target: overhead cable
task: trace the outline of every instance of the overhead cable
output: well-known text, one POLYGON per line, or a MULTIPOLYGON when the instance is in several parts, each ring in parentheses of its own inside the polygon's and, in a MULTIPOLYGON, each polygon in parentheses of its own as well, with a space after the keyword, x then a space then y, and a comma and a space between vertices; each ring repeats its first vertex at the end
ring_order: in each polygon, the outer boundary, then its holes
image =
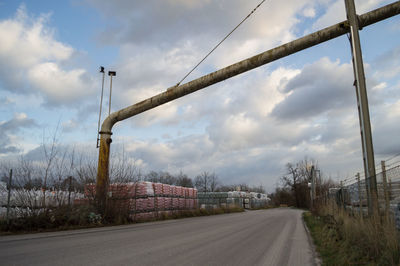
POLYGON ((229 36, 255 12, 266 0, 262 0, 244 19, 230 32, 208 53, 199 63, 182 78, 176 85, 177 86, 179 86, 195 69, 212 53, 226 40, 229 36))

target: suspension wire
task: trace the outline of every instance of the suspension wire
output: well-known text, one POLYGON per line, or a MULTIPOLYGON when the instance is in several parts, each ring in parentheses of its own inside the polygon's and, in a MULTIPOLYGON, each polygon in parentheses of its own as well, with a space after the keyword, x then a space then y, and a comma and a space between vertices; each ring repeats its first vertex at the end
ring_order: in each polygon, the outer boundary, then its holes
POLYGON ((390 158, 385 160, 386 162, 389 161, 390 161, 399 156, 400 156, 400 153, 397 154, 391 157, 390 158))
POLYGON ((389 163, 386 167, 388 168, 392 166, 400 163, 400 161, 395 161, 397 162, 394 162, 390 164, 389 163))
POLYGON ((194 67, 175 85, 178 86, 196 69, 211 53, 213 53, 227 38, 251 16, 266 0, 262 0, 244 19, 230 32, 208 53, 198 64, 194 67))

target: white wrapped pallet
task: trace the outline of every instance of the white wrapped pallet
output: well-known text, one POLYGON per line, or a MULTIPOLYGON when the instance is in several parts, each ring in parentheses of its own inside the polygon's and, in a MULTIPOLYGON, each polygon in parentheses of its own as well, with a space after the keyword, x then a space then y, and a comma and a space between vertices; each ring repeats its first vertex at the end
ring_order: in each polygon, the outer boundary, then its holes
POLYGON ((154 192, 153 185, 151 182, 141 182, 137 184, 136 192, 137 196, 154 196, 154 192))

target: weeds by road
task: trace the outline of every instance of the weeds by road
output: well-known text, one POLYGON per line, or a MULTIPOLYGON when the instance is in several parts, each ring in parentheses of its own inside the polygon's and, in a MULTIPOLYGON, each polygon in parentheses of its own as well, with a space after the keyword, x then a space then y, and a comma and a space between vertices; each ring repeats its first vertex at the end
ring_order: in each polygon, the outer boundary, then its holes
POLYGON ((303 214, 304 219, 311 233, 318 251, 321 256, 324 265, 399 265, 400 260, 399 241, 399 234, 391 220, 385 218, 380 221, 375 221, 369 218, 352 215, 340 209, 334 211, 325 205, 323 210, 314 214, 307 212, 303 214))

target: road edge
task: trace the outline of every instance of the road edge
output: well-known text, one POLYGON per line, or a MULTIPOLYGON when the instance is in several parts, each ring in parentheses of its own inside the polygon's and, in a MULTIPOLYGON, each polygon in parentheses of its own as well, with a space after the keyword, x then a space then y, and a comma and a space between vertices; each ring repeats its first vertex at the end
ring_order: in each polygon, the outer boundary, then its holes
POLYGON ((314 243, 313 239, 309 230, 304 220, 303 212, 301 216, 301 219, 306 232, 308 241, 311 248, 313 259, 314 257, 314 265, 319 266, 323 265, 322 264, 322 260, 319 254, 316 249, 316 247, 314 243))

